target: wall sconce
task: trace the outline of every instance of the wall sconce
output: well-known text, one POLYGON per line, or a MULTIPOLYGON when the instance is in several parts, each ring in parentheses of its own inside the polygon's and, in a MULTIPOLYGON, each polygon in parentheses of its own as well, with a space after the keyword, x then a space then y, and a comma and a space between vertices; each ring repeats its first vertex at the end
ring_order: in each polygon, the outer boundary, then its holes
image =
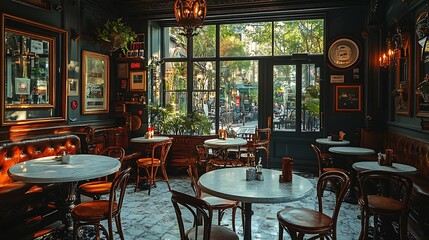
POLYGON ((389 65, 389 59, 386 54, 383 54, 382 57, 379 58, 379 61, 380 67, 385 68, 387 68, 389 65))
POLYGON ((387 53, 383 54, 379 59, 380 68, 381 67, 386 68, 390 65, 392 64, 396 65, 398 59, 403 57, 404 55, 404 39, 402 31, 400 27, 398 25, 392 35, 389 31, 386 38, 387 53))

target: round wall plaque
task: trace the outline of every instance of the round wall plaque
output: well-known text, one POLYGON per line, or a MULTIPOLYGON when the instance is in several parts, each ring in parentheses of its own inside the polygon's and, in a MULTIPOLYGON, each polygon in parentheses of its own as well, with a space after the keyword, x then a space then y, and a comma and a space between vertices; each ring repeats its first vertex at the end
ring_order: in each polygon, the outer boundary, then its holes
POLYGON ((349 68, 357 62, 359 58, 359 48, 357 44, 353 40, 346 38, 340 38, 333 42, 330 46, 328 50, 328 58, 331 65, 337 68, 342 69, 349 68))

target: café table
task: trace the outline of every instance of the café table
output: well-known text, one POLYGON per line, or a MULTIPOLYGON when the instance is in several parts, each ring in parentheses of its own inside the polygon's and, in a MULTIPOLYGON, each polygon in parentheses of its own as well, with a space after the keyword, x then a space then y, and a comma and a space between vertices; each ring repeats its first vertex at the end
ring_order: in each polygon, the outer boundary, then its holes
POLYGON ((330 147, 328 150, 329 152, 346 156, 348 156, 346 159, 346 168, 350 173, 352 175, 351 180, 350 187, 344 199, 346 199, 344 201, 349 203, 353 203, 353 204, 357 202, 357 198, 355 194, 354 190, 356 187, 356 178, 354 173, 352 167, 355 161, 355 157, 358 156, 372 155, 376 152, 372 149, 360 147, 340 146, 336 146, 334 147, 330 147))
POLYGON ((231 152, 238 149, 238 154, 236 153, 239 157, 240 149, 240 147, 244 146, 248 143, 246 139, 237 137, 238 138, 231 138, 221 139, 217 138, 205 140, 203 144, 210 148, 211 148, 214 153, 222 159, 227 162, 231 160, 230 158, 229 160, 229 154, 230 150, 231 152))
POLYGON ((366 162, 357 162, 352 165, 353 169, 357 170, 355 171, 375 170, 391 172, 405 174, 413 174, 417 173, 417 169, 414 167, 409 165, 398 163, 392 163, 392 166, 383 166, 378 164, 378 162, 368 162, 364 161, 366 162))
POLYGON ((346 140, 342 140, 334 141, 330 139, 326 138, 317 138, 316 141, 319 145, 320 144, 331 146, 338 146, 349 145, 350 143, 350 141, 346 140))
POLYGON ((201 188, 201 190, 211 195, 226 199, 243 202, 244 204, 244 214, 245 218, 244 227, 244 240, 250 240, 252 237, 251 229, 252 203, 281 203, 295 201, 306 197, 313 189, 313 184, 308 180, 293 173, 292 182, 279 182, 279 175, 281 175, 281 171, 268 169, 263 169, 264 181, 251 180, 246 181, 246 167, 239 168, 226 168, 214 170, 206 173, 201 176, 198 183, 201 188))
POLYGON ((122 164, 115 158, 103 155, 83 154, 79 154, 75 155, 70 155, 70 162, 64 165, 61 161, 61 156, 49 156, 18 163, 9 168, 8 173, 10 177, 17 181, 22 181, 28 183, 44 184, 57 183, 61 183, 63 192, 62 197, 62 203, 63 205, 61 209, 62 219, 69 236, 71 236, 72 225, 72 221, 70 213, 73 208, 76 197, 75 193, 77 185, 79 181, 97 178, 109 175, 118 171, 122 164))
POLYGON ((132 138, 129 140, 133 143, 143 143, 147 144, 150 143, 154 143, 169 140, 167 139, 171 139, 170 138, 166 136, 153 136, 152 138, 138 137, 132 138))

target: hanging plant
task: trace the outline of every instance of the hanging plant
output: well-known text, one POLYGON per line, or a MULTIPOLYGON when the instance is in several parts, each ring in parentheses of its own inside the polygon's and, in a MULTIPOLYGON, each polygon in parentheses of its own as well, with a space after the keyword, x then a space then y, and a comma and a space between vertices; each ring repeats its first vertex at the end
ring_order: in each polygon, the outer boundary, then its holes
POLYGON ((120 49, 124 55, 128 50, 128 44, 136 40, 136 34, 129 25, 122 21, 122 17, 112 21, 109 20, 104 24, 96 29, 96 33, 101 46, 110 52, 110 54, 120 49))

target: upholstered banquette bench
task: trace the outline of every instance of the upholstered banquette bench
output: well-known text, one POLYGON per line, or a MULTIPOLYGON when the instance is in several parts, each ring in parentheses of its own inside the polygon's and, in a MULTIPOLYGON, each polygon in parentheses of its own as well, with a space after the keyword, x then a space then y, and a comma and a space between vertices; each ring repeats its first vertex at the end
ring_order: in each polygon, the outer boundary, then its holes
POLYGON ((384 144, 386 148, 390 148, 394 150, 395 160, 397 162, 414 166, 417 170, 417 174, 413 175, 409 175, 413 182, 411 218, 420 224, 421 230, 426 231, 426 235, 429 237, 429 231, 428 227, 429 223, 429 149, 429 142, 422 140, 413 138, 391 131, 387 131, 384 135, 384 144))
POLYGON ((46 231, 47 226, 59 220, 59 213, 57 203, 60 198, 61 189, 59 184, 55 184, 37 185, 14 180, 8 176, 8 169, 14 164, 42 157, 60 155, 65 151, 69 154, 75 154, 81 152, 80 138, 75 135, 54 135, 52 136, 40 137, 32 139, 26 139, 14 142, 6 142, 0 143, 0 239, 20 239, 29 234, 34 238, 46 231))

